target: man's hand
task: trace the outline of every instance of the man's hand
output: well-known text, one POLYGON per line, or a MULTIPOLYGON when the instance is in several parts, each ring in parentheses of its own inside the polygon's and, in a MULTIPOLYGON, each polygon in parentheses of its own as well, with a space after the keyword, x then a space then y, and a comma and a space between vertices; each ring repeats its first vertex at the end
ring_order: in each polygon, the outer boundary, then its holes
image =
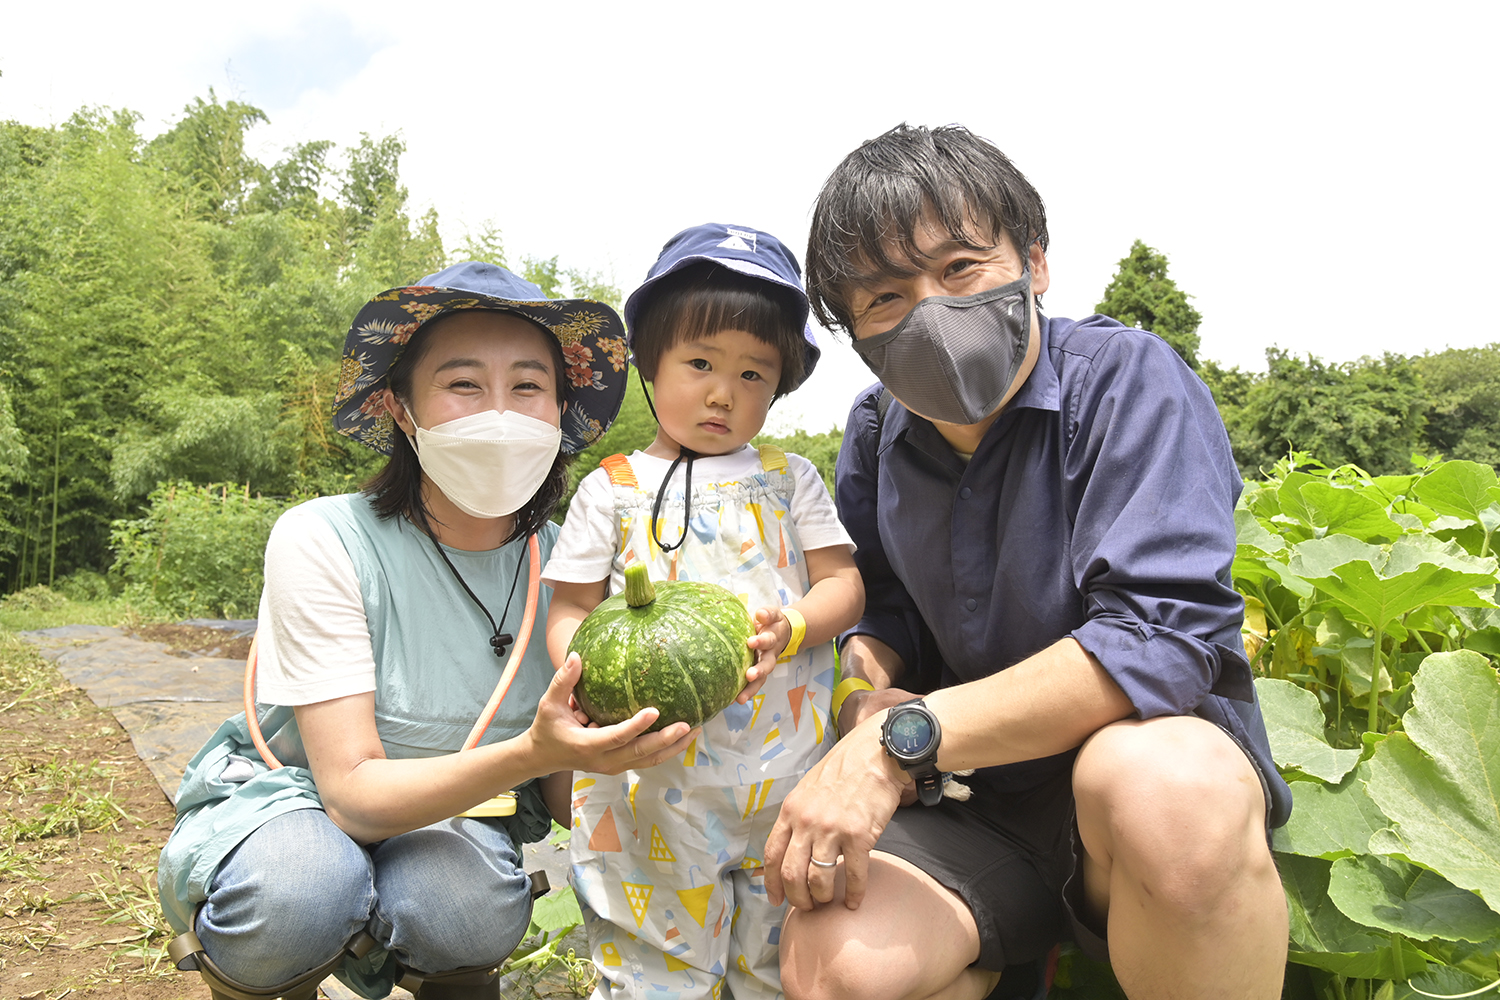
POLYGON ((880 720, 872 716, 844 737, 823 760, 810 769, 786 799, 767 842, 764 864, 767 894, 773 905, 785 900, 798 909, 808 910, 833 899, 835 868, 812 865, 812 859, 829 863, 842 856, 844 860, 846 906, 855 910, 863 899, 868 882, 869 854, 902 799, 904 791, 915 787, 879 744, 880 720))

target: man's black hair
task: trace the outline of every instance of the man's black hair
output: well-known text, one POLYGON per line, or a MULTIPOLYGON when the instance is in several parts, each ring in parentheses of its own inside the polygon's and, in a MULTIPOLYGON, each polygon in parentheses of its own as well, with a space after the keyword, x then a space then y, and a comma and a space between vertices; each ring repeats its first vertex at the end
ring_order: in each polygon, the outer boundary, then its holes
POLYGON ((992 248, 983 241, 1005 237, 1022 258, 1033 241, 1048 249, 1044 202, 1031 184, 997 147, 958 124, 931 129, 902 124, 856 148, 832 173, 821 190, 814 209, 806 258, 808 291, 813 313, 825 327, 852 332, 853 321, 846 305, 849 289, 873 277, 909 277, 919 272, 924 256, 916 247, 916 232, 924 218, 931 218, 953 239, 976 251, 992 248))
MULTIPOLYGON (((384 467, 361 486, 361 492, 371 498, 373 507, 381 520, 403 515, 430 535, 433 518, 422 497, 422 471, 416 451, 398 426, 393 432, 392 454, 384 467)), ((535 533, 547 521, 570 485, 568 469, 576 456, 560 450, 543 484, 515 515, 513 529, 503 543, 535 533)), ((388 372, 388 384, 399 402, 409 406, 412 399, 412 382, 416 367, 430 347, 432 329, 454 314, 448 313, 423 325, 388 372)), ((558 403, 563 403, 565 362, 558 341, 551 332, 537 326, 550 348, 558 403)))
POLYGON ((634 363, 646 381, 654 381, 661 356, 676 344, 733 329, 742 330, 778 350, 781 360, 781 374, 774 395, 777 399, 799 384, 804 376, 806 343, 804 338, 800 297, 795 291, 767 280, 751 277, 706 260, 685 266, 663 278, 652 288, 630 334, 634 363))

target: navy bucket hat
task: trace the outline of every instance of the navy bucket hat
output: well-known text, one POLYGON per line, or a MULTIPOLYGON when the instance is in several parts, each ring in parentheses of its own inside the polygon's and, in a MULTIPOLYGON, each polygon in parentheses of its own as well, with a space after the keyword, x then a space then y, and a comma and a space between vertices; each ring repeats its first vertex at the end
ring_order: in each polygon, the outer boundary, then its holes
POLYGON ((772 235, 748 227, 709 223, 683 230, 668 240, 649 272, 646 281, 630 295, 624 307, 626 325, 633 332, 639 315, 656 284, 668 275, 700 261, 707 261, 751 277, 767 281, 793 290, 799 303, 805 341, 803 383, 810 376, 821 353, 808 321, 808 299, 801 282, 801 270, 795 255, 772 235))
POLYGON ((420 280, 417 284, 390 289, 372 298, 357 314, 346 336, 334 406, 334 428, 379 452, 392 453, 395 428, 394 420, 382 404, 379 390, 387 386, 387 374, 420 328, 438 317, 455 311, 476 309, 511 313, 533 322, 557 338, 564 358, 563 385, 567 405, 562 418, 562 451, 575 455, 600 438, 618 414, 628 381, 626 336, 620 318, 609 305, 586 299, 547 299, 539 287, 494 264, 470 261, 454 265, 420 280))

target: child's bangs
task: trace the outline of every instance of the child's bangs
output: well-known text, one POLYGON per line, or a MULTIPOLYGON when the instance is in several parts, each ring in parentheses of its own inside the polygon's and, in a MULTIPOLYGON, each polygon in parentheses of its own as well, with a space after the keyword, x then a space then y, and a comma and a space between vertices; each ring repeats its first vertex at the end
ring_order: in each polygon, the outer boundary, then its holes
POLYGON ((632 337, 638 366, 648 378, 654 378, 657 362, 665 351, 683 342, 705 339, 729 330, 744 331, 778 350, 781 360, 781 375, 777 390, 778 396, 801 382, 805 357, 805 343, 799 319, 802 305, 795 292, 764 280, 748 277, 714 264, 701 264, 685 268, 663 284, 643 309, 632 337))

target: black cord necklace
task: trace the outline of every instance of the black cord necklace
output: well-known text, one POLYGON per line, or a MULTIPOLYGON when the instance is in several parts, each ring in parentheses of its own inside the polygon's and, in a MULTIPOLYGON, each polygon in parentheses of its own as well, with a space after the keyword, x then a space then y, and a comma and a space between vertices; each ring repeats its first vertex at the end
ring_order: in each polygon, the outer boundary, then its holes
MULTIPOLYGON (((690 521, 692 463, 699 455, 691 449, 679 445, 679 455, 670 465, 654 500, 651 518, 651 537, 662 552, 671 552, 681 547, 686 542, 690 521), (677 542, 669 546, 662 542, 660 535, 659 515, 669 482, 674 472, 685 460, 684 518, 682 532, 677 542)), ((660 421, 657 415, 643 376, 637 367, 638 377, 649 409, 660 427, 660 421)))
POLYGON ((655 498, 653 505, 651 525, 652 537, 662 552, 671 552, 681 547, 687 538, 690 520, 691 488, 691 479, 693 463, 697 455, 693 450, 680 446, 679 456, 670 465, 655 498), (679 464, 683 464, 685 473, 684 506, 684 518, 682 532, 678 540, 671 545, 663 544, 660 535, 660 525, 658 519, 669 481, 679 464))
MULTIPOLYGON (((449 558, 441 545, 426 524, 425 512, 423 512, 423 527, 443 561, 462 588, 487 619, 493 631, 489 643, 497 657, 504 657, 510 644, 514 641, 514 636, 508 632, 501 632, 500 628, 483 603, 474 593, 449 558)), ((507 617, 518 582, 521 569, 530 553, 524 550, 522 556, 518 561, 512 584, 500 622, 502 626, 507 617)))

